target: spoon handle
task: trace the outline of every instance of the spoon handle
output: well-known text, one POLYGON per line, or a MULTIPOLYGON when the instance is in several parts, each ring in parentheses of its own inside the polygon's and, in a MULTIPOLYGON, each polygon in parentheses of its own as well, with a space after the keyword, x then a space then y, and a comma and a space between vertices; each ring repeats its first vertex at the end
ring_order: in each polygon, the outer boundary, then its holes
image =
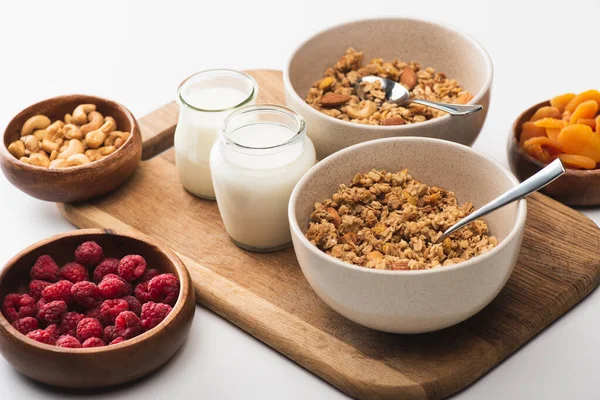
POLYGON ((495 210, 515 201, 521 199, 534 192, 539 190, 561 176, 565 171, 564 167, 560 159, 556 159, 541 170, 517 186, 493 200, 447 229, 437 241, 438 243, 456 231, 462 228, 475 220, 488 214, 495 210))
POLYGON ((463 105, 442 103, 434 102, 426 100, 418 99, 411 99, 410 102, 415 103, 434 108, 444 111, 452 115, 466 115, 482 110, 484 106, 478 105, 463 105))

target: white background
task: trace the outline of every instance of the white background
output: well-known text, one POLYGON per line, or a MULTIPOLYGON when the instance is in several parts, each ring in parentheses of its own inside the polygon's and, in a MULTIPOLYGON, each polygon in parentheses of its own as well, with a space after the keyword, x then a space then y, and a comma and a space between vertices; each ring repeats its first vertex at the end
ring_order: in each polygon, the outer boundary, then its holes
MULTIPOLYGON (((121 101, 139 118, 172 99, 180 80, 199 70, 218 67, 241 69, 264 68, 282 69, 291 50, 314 31, 346 20, 376 16, 416 16, 450 23, 474 35, 490 53, 495 69, 491 108, 483 132, 473 147, 490 155, 506 165, 505 142, 509 127, 522 108, 560 93, 600 87, 598 50, 600 1, 414 1, 258 1, 169 1, 157 5, 148 1, 1 2, 0 9, 0 128, 23 108, 42 99, 67 93, 89 93, 121 101)), ((67 393, 35 383, 14 371, 8 363, 0 357, 1 399, 74 398, 96 395, 100 398, 112 398, 295 399, 339 399, 347 396, 206 309, 199 307, 187 342, 171 362, 148 378, 128 386, 106 391, 67 393)), ((599 369, 600 294, 598 290, 518 352, 473 385, 457 395, 457 399, 553 398, 598 399, 597 382, 599 369)), ((0 266, 24 247, 53 234, 74 228, 63 220, 53 204, 38 201, 16 190, 0 176, 0 266)), ((600 223, 598 208, 583 211, 600 223)))

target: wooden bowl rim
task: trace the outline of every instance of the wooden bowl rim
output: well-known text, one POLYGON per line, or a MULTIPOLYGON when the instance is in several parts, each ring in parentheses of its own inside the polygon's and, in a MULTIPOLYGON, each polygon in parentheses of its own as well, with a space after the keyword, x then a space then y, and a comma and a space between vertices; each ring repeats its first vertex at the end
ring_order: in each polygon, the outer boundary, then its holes
MULTIPOLYGON (((520 125, 525 121, 521 121, 526 114, 541 107, 550 105, 550 100, 546 100, 532 106, 521 112, 512 125, 511 132, 512 149, 522 158, 541 169, 547 165, 542 163, 528 154, 520 147, 518 138, 517 137, 517 132, 520 132, 520 125)), ((587 178, 600 175, 600 168, 589 170, 572 169, 572 168, 565 167, 565 172, 564 176, 574 176, 582 178, 587 178)))
POLYGON ((138 127, 137 121, 131 112, 124 105, 112 100, 92 95, 80 94, 70 94, 68 95, 62 95, 39 101, 23 109, 9 121, 4 131, 2 138, 1 155, 11 163, 29 171, 44 171, 54 174, 68 174, 74 171, 80 171, 86 169, 92 169, 98 166, 102 167, 108 165, 116 155, 120 154, 125 151, 126 146, 133 140, 133 136, 138 127), (53 101, 62 102, 82 97, 82 101, 92 103, 100 101, 107 104, 112 108, 120 111, 129 121, 131 128, 129 131, 130 135, 123 145, 114 152, 103 158, 83 165, 66 168, 61 168, 51 169, 47 167, 35 166, 21 161, 15 157, 9 152, 4 139, 6 138, 8 126, 12 124, 16 119, 21 117, 33 108, 47 102, 53 101))
POLYGON ((188 295, 190 283, 186 267, 176 254, 165 245, 143 234, 124 233, 118 230, 108 229, 81 229, 61 233, 39 241, 27 247, 9 260, 0 271, 0 283, 10 268, 21 258, 32 251, 55 241, 66 237, 81 236, 92 234, 119 236, 137 240, 158 248, 173 264, 179 275, 180 289, 178 298, 171 312, 160 324, 138 336, 115 345, 87 348, 65 348, 42 343, 29 338, 16 330, 0 311, 0 324, 18 340, 44 351, 48 351, 56 353, 79 354, 101 353, 136 345, 152 336, 171 323, 182 310, 188 295))

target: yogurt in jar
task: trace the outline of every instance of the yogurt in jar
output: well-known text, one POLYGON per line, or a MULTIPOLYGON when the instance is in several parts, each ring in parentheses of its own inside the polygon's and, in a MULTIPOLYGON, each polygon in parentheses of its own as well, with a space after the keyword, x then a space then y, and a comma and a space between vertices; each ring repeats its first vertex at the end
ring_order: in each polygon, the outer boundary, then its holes
POLYGON ((254 103, 258 90, 256 83, 251 77, 240 72, 227 70, 212 70, 198 73, 187 79, 180 85, 178 99, 180 109, 178 122, 175 133, 174 144, 176 155, 176 164, 181 183, 185 189, 197 196, 208 199, 214 199, 215 195, 211 178, 210 167, 210 150, 217 139, 219 130, 224 119, 234 110, 243 105, 254 103))
POLYGON ((310 139, 306 136, 305 123, 299 115, 284 107, 267 105, 246 107, 231 114, 224 123, 219 140, 212 149, 210 157, 211 172, 218 205, 226 230, 233 241, 242 248, 255 251, 273 251, 290 245, 291 237, 287 214, 288 203, 293 188, 302 176, 316 161, 315 149, 310 139))

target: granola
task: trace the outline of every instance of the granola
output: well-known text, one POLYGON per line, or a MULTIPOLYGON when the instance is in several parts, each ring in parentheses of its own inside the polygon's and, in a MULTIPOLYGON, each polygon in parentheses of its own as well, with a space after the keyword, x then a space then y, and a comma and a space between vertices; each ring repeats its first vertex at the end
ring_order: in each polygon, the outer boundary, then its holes
POLYGON ((309 227, 305 235, 310 242, 326 253, 348 263, 369 268, 388 270, 417 270, 452 265, 487 252, 498 244, 497 239, 488 233, 488 226, 484 220, 478 219, 439 243, 435 243, 445 230, 474 211, 473 204, 469 202, 459 205, 453 192, 437 187, 430 187, 414 179, 406 169, 396 173, 375 170, 362 174, 357 174, 350 185, 341 184, 339 190, 323 202, 317 202, 311 215, 309 227))
POLYGON ((411 97, 415 98, 447 103, 466 104, 474 97, 460 86, 456 80, 447 78, 443 73, 437 72, 431 67, 423 68, 416 62, 407 63, 396 59, 388 63, 381 58, 372 59, 367 65, 362 66, 364 56, 363 52, 358 52, 352 48, 348 48, 345 53, 332 68, 326 70, 323 78, 315 82, 309 90, 305 100, 310 106, 334 118, 363 124, 380 125, 399 125, 421 122, 445 115, 447 113, 432 108, 409 103, 405 108, 385 101, 385 93, 378 82, 373 83, 361 82, 367 100, 362 100, 355 94, 354 85, 359 78, 370 74, 400 82, 409 90, 411 97))

